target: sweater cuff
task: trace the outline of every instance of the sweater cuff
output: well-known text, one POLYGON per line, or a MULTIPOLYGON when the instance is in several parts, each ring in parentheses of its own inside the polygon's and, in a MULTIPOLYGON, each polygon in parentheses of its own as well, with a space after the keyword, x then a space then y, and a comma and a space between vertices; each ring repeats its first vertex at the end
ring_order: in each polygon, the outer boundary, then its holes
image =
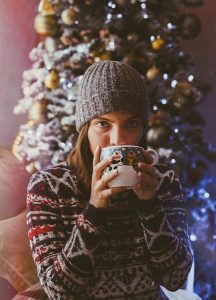
POLYGON ((88 202, 86 205, 82 214, 83 214, 84 218, 94 226, 103 226, 105 224, 106 218, 106 210, 100 208, 96 208, 95 206, 88 202))
POLYGON ((159 205, 159 202, 157 197, 155 197, 149 200, 137 200, 137 207, 140 211, 147 212, 151 212, 156 207, 159 205))

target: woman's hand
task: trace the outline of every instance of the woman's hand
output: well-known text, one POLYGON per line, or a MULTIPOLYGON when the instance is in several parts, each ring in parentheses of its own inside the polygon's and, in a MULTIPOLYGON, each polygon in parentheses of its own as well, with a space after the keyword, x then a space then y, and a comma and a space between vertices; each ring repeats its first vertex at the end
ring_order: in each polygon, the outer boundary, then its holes
POLYGON ((124 190, 125 189, 120 187, 118 188, 108 188, 107 186, 108 182, 118 175, 118 170, 114 170, 109 174, 102 177, 101 176, 102 171, 111 163, 113 158, 111 156, 107 159, 100 162, 100 150, 101 152, 100 146, 97 146, 97 147, 94 154, 93 163, 93 170, 91 186, 91 190, 90 203, 96 207, 97 208, 105 208, 109 206, 109 198, 114 195, 124 190))
POLYGON ((152 199, 155 195, 157 191, 158 183, 158 177, 156 173, 156 171, 153 165, 147 164, 139 161, 138 165, 139 171, 137 175, 139 179, 137 184, 136 185, 133 189, 137 196, 140 200, 148 200, 152 199))

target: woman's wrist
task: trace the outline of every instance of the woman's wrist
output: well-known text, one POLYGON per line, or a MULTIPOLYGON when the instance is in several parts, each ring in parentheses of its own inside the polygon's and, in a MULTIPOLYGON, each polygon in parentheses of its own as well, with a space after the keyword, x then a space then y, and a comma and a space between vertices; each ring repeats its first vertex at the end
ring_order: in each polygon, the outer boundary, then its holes
POLYGON ((85 219, 89 221, 93 226, 102 226, 105 224, 106 216, 106 210, 102 208, 98 208, 93 205, 92 203, 88 202, 85 207, 83 211, 83 215, 85 219))

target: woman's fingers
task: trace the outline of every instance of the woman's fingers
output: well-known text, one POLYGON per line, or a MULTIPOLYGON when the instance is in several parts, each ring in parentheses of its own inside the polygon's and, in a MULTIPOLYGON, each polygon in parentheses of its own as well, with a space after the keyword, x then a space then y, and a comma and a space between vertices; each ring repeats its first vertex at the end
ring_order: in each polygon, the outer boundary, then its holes
POLYGON ((148 151, 144 151, 144 157, 147 164, 151 165, 151 164, 153 161, 153 159, 151 155, 148 151))
POLYGON ((103 197, 105 198, 109 198, 114 195, 118 193, 123 192, 125 189, 125 187, 112 187, 114 188, 105 189, 102 193, 103 197))
POLYGON ((100 159, 100 155, 101 149, 100 145, 98 145, 95 150, 93 160, 93 168, 99 163, 100 159))
POLYGON ((109 181, 116 177, 118 174, 118 170, 116 170, 118 169, 114 170, 108 174, 103 175, 100 179, 101 180, 98 180, 96 185, 98 186, 95 188, 101 189, 105 189, 103 188, 107 187, 109 181))
POLYGON ((152 176, 155 176, 156 178, 156 172, 154 167, 148 164, 147 164, 140 162, 138 163, 138 167, 140 171, 141 172, 146 173, 152 176))
POLYGON ((140 180, 139 179, 139 183, 141 183, 145 185, 150 185, 148 186, 154 187, 158 185, 158 178, 155 176, 153 176, 150 174, 139 172, 138 171, 138 176, 140 180))
MULTIPOLYGON (((93 172, 93 176, 95 176, 96 180, 99 180, 101 176, 102 171, 107 167, 108 167, 110 163, 111 163, 113 159, 111 155, 110 157, 104 160, 97 163, 94 167, 93 172)), ((95 158, 95 162, 97 161, 95 158)))

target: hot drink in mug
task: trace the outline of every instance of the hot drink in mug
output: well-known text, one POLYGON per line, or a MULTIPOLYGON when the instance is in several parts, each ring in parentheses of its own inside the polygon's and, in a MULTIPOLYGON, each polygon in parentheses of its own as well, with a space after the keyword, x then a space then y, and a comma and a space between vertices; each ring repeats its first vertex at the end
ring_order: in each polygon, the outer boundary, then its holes
POLYGON ((137 171, 138 173, 138 162, 145 162, 151 165, 155 165, 158 161, 158 155, 156 151, 152 149, 144 149, 140 146, 128 145, 121 145, 119 146, 113 146, 102 148, 100 157, 100 161, 104 160, 111 156, 113 157, 111 164, 103 171, 102 176, 108 174, 114 170, 118 168, 118 175, 108 183, 108 187, 125 187, 129 189, 134 187, 138 180, 137 171), (152 158, 151 162, 147 162, 145 154, 146 150, 150 154, 152 158))

